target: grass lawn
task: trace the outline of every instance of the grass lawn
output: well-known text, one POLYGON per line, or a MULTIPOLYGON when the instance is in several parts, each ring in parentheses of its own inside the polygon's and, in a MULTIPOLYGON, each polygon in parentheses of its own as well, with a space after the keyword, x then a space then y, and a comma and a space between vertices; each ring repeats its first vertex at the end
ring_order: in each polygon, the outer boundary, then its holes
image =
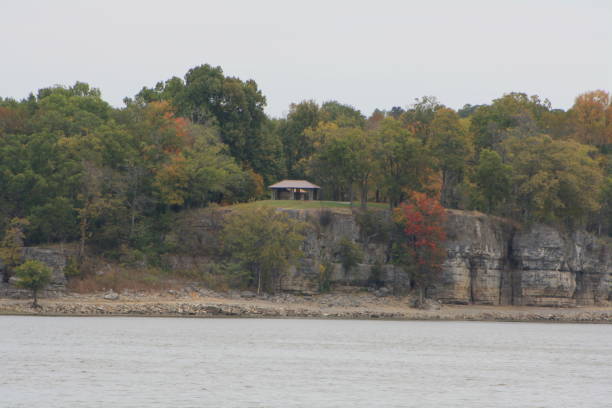
MULTIPOLYGON (((231 207, 238 208, 244 208, 267 207, 293 209, 339 208, 351 209, 350 202, 327 201, 319 201, 315 200, 311 201, 301 200, 262 200, 253 202, 237 204, 231 207)), ((389 208, 388 203, 368 203, 368 209, 385 209, 389 208)), ((359 208, 360 203, 357 201, 353 203, 353 208, 359 208)))

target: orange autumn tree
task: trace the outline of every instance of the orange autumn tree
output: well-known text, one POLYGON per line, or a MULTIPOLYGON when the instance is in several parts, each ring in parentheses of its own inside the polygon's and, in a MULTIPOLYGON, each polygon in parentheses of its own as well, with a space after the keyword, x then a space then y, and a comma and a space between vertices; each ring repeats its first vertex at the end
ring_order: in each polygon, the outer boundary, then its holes
POLYGON ((575 129, 574 138, 581 143, 602 147, 612 144, 612 100, 610 94, 603 90, 596 90, 579 95, 576 99, 570 113, 575 129))
POLYGON ((439 277, 446 252, 443 244, 446 239, 446 234, 444 230, 445 212, 438 199, 432 198, 423 193, 413 192, 408 202, 403 203, 395 210, 394 219, 401 231, 394 245, 394 259, 396 264, 403 267, 410 275, 412 286, 417 289, 419 293, 418 306, 422 308, 427 290, 431 287, 439 277))

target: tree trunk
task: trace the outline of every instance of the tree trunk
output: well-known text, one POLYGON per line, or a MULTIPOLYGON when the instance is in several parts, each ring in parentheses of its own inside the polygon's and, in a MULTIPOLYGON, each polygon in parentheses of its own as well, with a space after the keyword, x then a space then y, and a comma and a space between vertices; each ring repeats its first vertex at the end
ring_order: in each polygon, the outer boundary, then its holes
POLYGON ((418 284, 420 285, 415 286, 418 291, 418 297, 415 303, 415 307, 419 309, 424 309, 425 307, 425 291, 422 285, 418 284))
POLYGON ((368 189, 368 186, 367 181, 363 183, 362 182, 361 193, 361 208, 365 210, 366 208, 367 210, 368 189))
POLYGON ((130 225, 129 238, 131 239, 133 238, 135 223, 135 218, 136 212, 134 206, 136 204, 132 203, 130 211, 130 225))
POLYGON ((87 208, 83 209, 83 214, 82 218, 80 222, 80 241, 78 255, 78 262, 79 266, 82 265, 84 256, 86 239, 87 227, 87 218, 86 214, 87 208))
POLYGON ((257 278, 258 282, 257 287, 257 295, 260 295, 261 287, 261 280, 262 280, 260 268, 257 268, 257 278))
POLYGON ((33 291, 33 302, 32 306, 33 308, 37 308, 39 307, 38 300, 38 292, 35 288, 33 291))

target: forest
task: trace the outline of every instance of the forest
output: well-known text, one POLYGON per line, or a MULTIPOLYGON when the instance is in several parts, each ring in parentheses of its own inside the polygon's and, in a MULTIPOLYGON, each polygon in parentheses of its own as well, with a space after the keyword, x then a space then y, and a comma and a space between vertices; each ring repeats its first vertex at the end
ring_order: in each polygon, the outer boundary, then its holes
POLYGON ((368 116, 346 103, 303 101, 292 104, 285 118, 273 118, 265 115, 266 98, 255 81, 226 76, 220 67, 203 65, 190 69, 183 78, 172 77, 125 99, 123 108, 114 108, 102 99, 100 91, 85 83, 41 89, 22 100, 0 97, 0 237, 20 232, 26 245, 77 242, 79 247, 116 258, 127 252, 159 253, 165 250, 163 237, 176 213, 189 209, 267 199, 267 186, 284 178, 309 180, 321 186, 323 199, 354 202, 356 208, 366 208, 369 202, 384 202, 394 209, 415 191, 437 199, 446 208, 473 210, 526 222, 544 222, 570 229, 583 228, 603 236, 612 234, 612 109, 610 93, 600 89, 578 95, 570 110, 553 109, 548 100, 518 92, 505 94, 485 105, 466 105, 455 111, 431 96, 420 97, 403 107, 381 107, 368 116))

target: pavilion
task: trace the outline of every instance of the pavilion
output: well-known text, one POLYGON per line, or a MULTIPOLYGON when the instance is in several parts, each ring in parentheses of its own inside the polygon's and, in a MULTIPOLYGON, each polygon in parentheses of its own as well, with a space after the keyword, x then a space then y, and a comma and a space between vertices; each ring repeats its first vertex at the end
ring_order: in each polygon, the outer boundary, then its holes
POLYGON ((284 180, 269 186, 271 190, 271 200, 317 200, 320 187, 305 180, 284 180))

